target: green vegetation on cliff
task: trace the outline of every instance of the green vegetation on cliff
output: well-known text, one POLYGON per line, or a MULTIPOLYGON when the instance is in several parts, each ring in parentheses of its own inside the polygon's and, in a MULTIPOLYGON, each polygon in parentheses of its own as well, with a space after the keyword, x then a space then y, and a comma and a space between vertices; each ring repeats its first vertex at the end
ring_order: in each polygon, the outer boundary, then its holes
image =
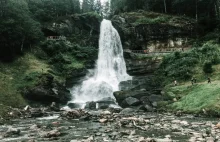
POLYGON ((168 107, 166 108, 176 111, 180 110, 184 112, 191 113, 203 113, 211 115, 220 115, 220 106, 219 102, 220 96, 219 91, 219 83, 220 75, 219 77, 220 57, 220 53, 219 44, 211 42, 207 42, 201 47, 195 47, 188 51, 184 52, 176 52, 165 57, 158 71, 158 76, 161 76, 163 78, 165 87, 164 89, 165 95, 164 93, 165 100, 172 103, 166 106, 168 107), (173 81, 177 79, 178 85, 174 87, 173 81), (211 79, 211 85, 206 81, 209 76, 211 79), (191 77, 196 79, 196 83, 191 81, 191 77))
POLYGON ((37 77, 41 74, 46 73, 50 68, 45 62, 41 60, 36 58, 34 54, 29 54, 29 53, 24 56, 20 57, 16 60, 11 63, 0 63, 0 103, 1 107, 0 111, 0 115, 1 117, 4 113, 5 114, 4 108, 13 107, 22 107, 27 104, 26 103, 26 102, 22 96, 21 89, 24 89, 24 87, 28 87, 32 86, 38 82, 37 77))
POLYGON ((164 57, 159 69, 158 70, 158 76, 163 77, 166 83, 167 80, 169 82, 173 80, 177 80, 184 81, 188 80, 192 77, 196 75, 198 79, 202 78, 200 77, 206 74, 202 72, 208 61, 211 65, 215 65, 220 63, 220 54, 219 45, 211 42, 209 42, 200 47, 195 47, 187 51, 183 52, 176 52, 167 56, 164 57))
POLYGON ((94 47, 88 46, 90 47, 82 47, 78 45, 69 43, 70 42, 57 41, 59 42, 50 41, 46 41, 41 45, 43 50, 45 51, 48 56, 47 59, 49 60, 49 64, 52 65, 53 65, 53 70, 58 74, 64 77, 71 77, 71 73, 76 69, 89 68, 93 67, 94 63, 94 62, 97 58, 97 49, 94 47))

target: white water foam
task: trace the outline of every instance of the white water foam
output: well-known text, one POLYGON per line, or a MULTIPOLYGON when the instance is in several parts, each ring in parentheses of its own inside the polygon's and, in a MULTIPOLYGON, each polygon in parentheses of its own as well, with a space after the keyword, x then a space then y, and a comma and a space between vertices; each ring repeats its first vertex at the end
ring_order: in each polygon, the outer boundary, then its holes
POLYGON ((104 19, 101 24, 100 32, 99 47, 99 51, 97 63, 96 67, 94 70, 94 75, 90 76, 91 77, 87 76, 85 81, 83 81, 81 85, 73 87, 71 90, 71 94, 73 95, 73 100, 70 102, 79 103, 83 103, 91 101, 97 101, 102 99, 108 97, 114 98, 113 93, 114 91, 118 91, 119 89, 119 82, 124 81, 132 79, 132 77, 127 74, 126 71, 126 67, 123 55, 123 51, 121 42, 120 37, 117 31, 112 25, 111 21, 107 20, 104 19))

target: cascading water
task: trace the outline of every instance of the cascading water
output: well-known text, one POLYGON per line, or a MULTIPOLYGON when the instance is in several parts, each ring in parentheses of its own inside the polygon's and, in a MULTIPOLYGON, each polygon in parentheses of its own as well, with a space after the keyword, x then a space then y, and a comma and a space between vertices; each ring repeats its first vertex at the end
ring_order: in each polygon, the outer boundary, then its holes
POLYGON ((103 20, 101 24, 99 44, 99 53, 97 63, 97 65, 94 71, 94 75, 90 77, 87 76, 87 78, 80 86, 74 87, 71 90, 71 94, 73 95, 73 99, 71 102, 79 103, 83 103, 91 101, 97 101, 103 98, 109 97, 114 98, 113 96, 113 92, 119 90, 119 84, 121 81, 125 81, 131 79, 131 78, 126 72, 126 67, 123 55, 123 51, 121 42, 120 37, 117 31, 112 25, 111 21, 107 20, 103 20))

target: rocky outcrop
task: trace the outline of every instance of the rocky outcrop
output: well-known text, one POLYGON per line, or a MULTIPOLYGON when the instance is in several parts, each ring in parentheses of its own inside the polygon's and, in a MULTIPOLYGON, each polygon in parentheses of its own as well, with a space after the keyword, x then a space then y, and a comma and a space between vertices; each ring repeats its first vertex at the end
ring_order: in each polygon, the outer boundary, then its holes
POLYGON ((195 32, 195 21, 191 19, 181 17, 164 15, 162 14, 149 12, 139 11, 140 12, 121 13, 123 14, 113 16, 112 21, 114 26, 118 30, 122 40, 123 46, 126 49, 145 49, 149 48, 153 51, 157 50, 161 50, 167 48, 188 47, 187 41, 188 38, 192 38, 195 32))
POLYGON ((23 90, 24 97, 31 101, 42 103, 51 104, 51 102, 56 102, 60 104, 65 104, 71 99, 71 95, 69 91, 64 86, 57 82, 56 81, 52 75, 48 74, 43 74, 37 78, 39 79, 37 84, 29 88, 25 88, 27 89, 24 91, 23 90))
POLYGON ((122 13, 118 15, 113 16, 111 20, 114 26, 118 31, 120 35, 124 50, 124 55, 128 74, 134 76, 146 75, 151 74, 158 68, 162 58, 164 54, 151 54, 153 55, 135 54, 132 50, 146 50, 148 53, 157 52, 163 53, 169 51, 180 51, 187 50, 191 47, 188 41, 194 37, 196 30, 196 22, 192 19, 175 16, 171 16, 152 12, 138 11, 139 12, 122 13))
POLYGON ((70 16, 66 16, 65 18, 56 19, 56 21, 43 25, 43 31, 46 36, 55 36, 62 35, 67 37, 67 39, 82 46, 91 46, 98 47, 99 30, 100 28, 101 18, 98 14, 94 12, 89 12, 91 13, 75 14, 70 16))
POLYGON ((160 83, 154 81, 154 76, 141 76, 137 77, 133 77, 133 80, 121 82, 119 86, 121 91, 114 92, 114 95, 118 104, 123 108, 130 107, 147 110, 148 111, 152 111, 156 108, 158 107, 158 103, 162 102, 164 99, 161 93, 160 84, 160 83))
POLYGON ((84 68, 80 68, 82 69, 78 69, 72 70, 70 74, 68 75, 71 77, 66 78, 66 85, 65 83, 66 87, 68 87, 69 88, 78 83, 82 82, 82 79, 86 76, 87 70, 84 68))
POLYGON ((127 72, 129 75, 134 76, 148 75, 154 73, 154 72, 159 66, 161 62, 162 57, 161 59, 160 55, 154 55, 150 56, 146 55, 138 55, 133 53, 129 51, 124 51, 124 56, 126 64, 127 72))

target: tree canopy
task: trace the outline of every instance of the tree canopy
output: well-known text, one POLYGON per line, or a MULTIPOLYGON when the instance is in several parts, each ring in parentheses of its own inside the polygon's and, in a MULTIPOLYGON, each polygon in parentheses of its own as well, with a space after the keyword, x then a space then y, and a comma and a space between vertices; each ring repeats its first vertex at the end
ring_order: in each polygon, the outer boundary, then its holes
POLYGON ((8 2, 4 3, 5 9, 4 14, 2 14, 0 22, 0 59, 9 60, 7 59, 12 59, 13 56, 18 53, 21 53, 23 49, 31 44, 36 42, 42 37, 42 33, 40 28, 40 24, 37 22, 31 17, 29 9, 26 0, 8 0, 6 1, 8 2))

